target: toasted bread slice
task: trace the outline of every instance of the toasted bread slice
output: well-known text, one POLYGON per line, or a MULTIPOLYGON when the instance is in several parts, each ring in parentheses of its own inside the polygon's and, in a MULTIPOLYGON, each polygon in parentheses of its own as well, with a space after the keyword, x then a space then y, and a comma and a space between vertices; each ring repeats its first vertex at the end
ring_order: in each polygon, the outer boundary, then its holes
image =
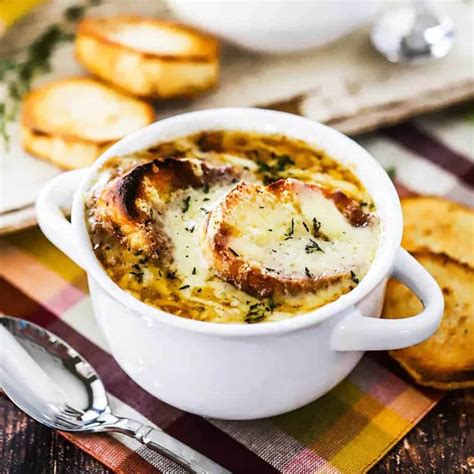
POLYGON ((303 292, 312 292, 340 283, 349 288, 358 284, 358 275, 365 274, 364 265, 368 265, 373 257, 371 247, 376 247, 377 232, 373 232, 376 218, 364 213, 359 204, 338 191, 331 191, 293 179, 282 179, 265 187, 257 184, 239 183, 209 214, 203 241, 203 253, 219 277, 254 296, 262 297, 297 294, 303 292))
MULTIPOLYGON (((474 270, 457 262, 445 255, 437 255, 427 251, 413 254, 418 260, 433 276, 441 287, 444 295, 445 309, 440 327, 429 339, 417 345, 402 349, 388 352, 419 384, 442 389, 451 389, 467 387, 474 387, 474 270)), ((412 316, 422 311, 422 304, 410 290, 395 280, 390 280, 387 286, 386 298, 383 310, 383 318, 394 319, 412 316)))
POLYGON ((172 245, 170 237, 166 235, 163 226, 163 217, 175 191, 190 187, 199 188, 219 182, 231 181, 236 175, 230 166, 212 166, 200 160, 194 159, 166 158, 155 160, 136 166, 124 175, 120 176, 109 182, 97 199, 94 209, 94 220, 101 224, 103 228, 119 237, 131 250, 139 250, 152 257, 169 258, 172 245))
POLYGON ((21 126, 21 132, 22 144, 25 150, 35 156, 43 159, 61 168, 68 170, 90 166, 112 143, 97 143, 80 140, 66 139, 59 136, 49 135, 42 132, 35 131, 24 126, 21 126))
POLYGON ((154 110, 149 104, 128 96, 92 79, 79 77, 55 81, 30 92, 24 99, 21 122, 23 144, 26 150, 63 168, 71 169, 90 165, 108 146, 128 134, 151 123, 154 119, 154 110))
POLYGON ((116 16, 105 18, 86 18, 79 25, 76 41, 76 55, 79 62, 88 70, 103 79, 137 96, 167 98, 181 96, 192 96, 215 85, 218 78, 218 44, 215 39, 186 26, 166 21, 129 16, 116 16))
POLYGON ((421 196, 402 199, 402 207, 404 218, 404 231, 402 244, 408 251, 417 251, 428 250, 435 253, 447 255, 460 262, 468 265, 474 270, 474 210, 440 197, 421 196))

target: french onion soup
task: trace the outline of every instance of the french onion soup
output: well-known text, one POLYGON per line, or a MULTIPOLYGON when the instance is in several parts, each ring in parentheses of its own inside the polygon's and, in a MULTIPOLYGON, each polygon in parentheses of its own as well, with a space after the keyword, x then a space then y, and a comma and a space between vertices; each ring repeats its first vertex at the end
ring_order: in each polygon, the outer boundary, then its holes
POLYGON ((207 131, 176 139, 133 154, 111 158, 100 169, 95 183, 87 195, 86 210, 90 234, 95 254, 110 277, 122 288, 143 302, 178 316, 204 321, 227 323, 254 323, 280 320, 306 313, 332 301, 353 289, 366 274, 375 255, 381 231, 381 225, 372 199, 351 170, 305 142, 283 136, 235 131, 207 131))

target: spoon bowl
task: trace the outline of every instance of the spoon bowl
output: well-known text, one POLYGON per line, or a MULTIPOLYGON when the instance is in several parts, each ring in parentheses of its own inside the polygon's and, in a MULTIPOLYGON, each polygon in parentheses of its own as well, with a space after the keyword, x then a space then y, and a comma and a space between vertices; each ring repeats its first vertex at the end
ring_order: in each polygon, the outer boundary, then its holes
POLYGON ((455 41, 455 30, 451 18, 445 15, 438 15, 430 5, 423 0, 413 0, 413 7, 406 7, 390 10, 377 21, 371 33, 371 41, 375 48, 391 63, 422 64, 442 58, 448 54, 455 41))
POLYGON ((2 344, 0 375, 1 386, 5 392, 22 410, 35 419, 52 428, 57 428, 68 421, 70 425, 69 431, 81 431, 86 430, 104 414, 110 412, 105 388, 92 367, 68 344, 42 328, 26 321, 8 317, 1 317, 0 333, 2 344))
POLYGON ((150 427, 131 419, 119 417, 113 414, 109 404, 106 390, 99 376, 86 359, 67 343, 47 330, 28 321, 6 316, 0 316, 0 386, 12 401, 31 417, 51 428, 64 431, 88 433, 107 432, 118 432, 132 437, 192 472, 201 473, 229 473, 226 469, 170 436, 158 428, 150 427))

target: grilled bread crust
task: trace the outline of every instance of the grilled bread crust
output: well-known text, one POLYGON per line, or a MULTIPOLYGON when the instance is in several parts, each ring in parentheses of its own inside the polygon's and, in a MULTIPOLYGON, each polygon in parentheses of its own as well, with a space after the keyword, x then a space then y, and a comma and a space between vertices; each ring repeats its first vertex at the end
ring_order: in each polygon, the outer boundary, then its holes
MULTIPOLYGON (((390 356, 396 360, 419 384, 443 390, 474 387, 474 301, 472 297, 474 285, 474 269, 451 258, 445 254, 437 254, 427 251, 413 253, 416 258, 430 273, 437 281, 443 292, 445 307, 441 325, 431 337, 420 343, 406 348, 389 351, 390 356)), ((423 309, 423 305, 407 287, 395 280, 389 280, 382 316, 388 319, 399 319, 418 314, 423 309)))
POLYGON ((201 160, 178 158, 155 159, 155 160, 136 166, 124 175, 116 178, 109 182, 97 199, 94 211, 94 220, 98 223, 107 231, 112 233, 126 243, 131 250, 142 251, 149 256, 156 257, 169 261, 171 257, 172 242, 169 236, 164 232, 162 216, 175 191, 189 187, 198 188, 220 182, 229 182, 237 176, 230 166, 211 166, 201 160))
POLYGON ((432 196, 416 196, 402 199, 402 209, 404 217, 404 230, 402 246, 410 252, 428 250, 434 253, 447 255, 474 270, 474 240, 472 236, 474 229, 474 210, 443 198, 432 196), (433 217, 438 216, 449 216, 449 218, 438 220, 434 226, 433 217))
POLYGON ((75 77, 52 82, 32 91, 24 97, 21 121, 22 141, 25 149, 35 155, 66 169, 73 169, 88 166, 109 146, 117 140, 128 134, 153 122, 154 118, 154 109, 148 104, 116 91, 105 85, 89 78, 75 77))
POLYGON ((192 96, 215 85, 218 78, 218 44, 215 39, 192 28, 172 22, 132 16, 117 16, 105 18, 86 18, 79 25, 75 47, 77 59, 87 70, 105 80, 137 96, 167 98, 182 96, 192 96))
POLYGON ((21 137, 23 148, 28 152, 35 156, 51 163, 65 170, 70 170, 89 166, 114 142, 97 143, 76 139, 65 139, 61 137, 30 129, 21 125, 21 137))
MULTIPOLYGON (((351 273, 347 269, 332 274, 314 275, 306 273, 284 273, 276 271, 235 252, 230 246, 231 238, 242 233, 241 223, 238 217, 239 213, 251 212, 251 206, 267 209, 271 206, 290 204, 296 213, 301 211, 296 195, 297 189, 303 187, 323 194, 326 198, 331 199, 350 224, 355 227, 368 225, 371 216, 363 212, 359 204, 340 191, 328 190, 313 184, 306 184, 293 179, 281 179, 265 187, 258 184, 241 183, 228 193, 221 203, 212 210, 205 224, 203 252, 212 267, 219 277, 251 295, 258 297, 267 297, 277 295, 294 295, 305 292, 314 292, 344 280, 351 280, 351 273)), ((243 229, 248 234, 253 229, 243 229)))

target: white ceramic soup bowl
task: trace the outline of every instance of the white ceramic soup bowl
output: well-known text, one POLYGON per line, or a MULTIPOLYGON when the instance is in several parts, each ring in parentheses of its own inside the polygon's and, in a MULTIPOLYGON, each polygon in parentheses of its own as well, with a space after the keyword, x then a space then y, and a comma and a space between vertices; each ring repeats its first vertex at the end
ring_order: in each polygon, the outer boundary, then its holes
POLYGON ((356 365, 365 351, 401 348, 420 342, 430 336, 438 327, 443 309, 443 296, 434 279, 408 254, 400 248, 402 221, 399 199, 390 179, 375 159, 351 139, 328 127, 295 115, 259 109, 230 108, 194 112, 156 122, 113 145, 91 168, 60 174, 43 189, 37 201, 37 216, 42 231, 58 247, 86 271, 95 315, 115 358, 128 375, 147 391, 171 405, 196 414, 225 419, 252 419, 280 414, 300 407, 323 395, 343 379, 356 365), (282 321, 253 324, 223 324, 191 320, 175 316, 143 303, 120 288, 109 278, 94 254, 88 234, 84 210, 86 194, 96 179, 98 168, 110 157, 143 149, 160 142, 199 131, 218 129, 278 133, 304 140, 328 152, 330 156, 353 168, 375 201, 383 226, 383 234, 373 263, 369 271, 356 288, 333 302, 310 313, 282 321), (424 303, 424 310, 416 316, 397 320, 379 320, 386 282, 390 275, 408 285, 424 303), (71 223, 62 215, 61 206, 73 202, 71 223))

